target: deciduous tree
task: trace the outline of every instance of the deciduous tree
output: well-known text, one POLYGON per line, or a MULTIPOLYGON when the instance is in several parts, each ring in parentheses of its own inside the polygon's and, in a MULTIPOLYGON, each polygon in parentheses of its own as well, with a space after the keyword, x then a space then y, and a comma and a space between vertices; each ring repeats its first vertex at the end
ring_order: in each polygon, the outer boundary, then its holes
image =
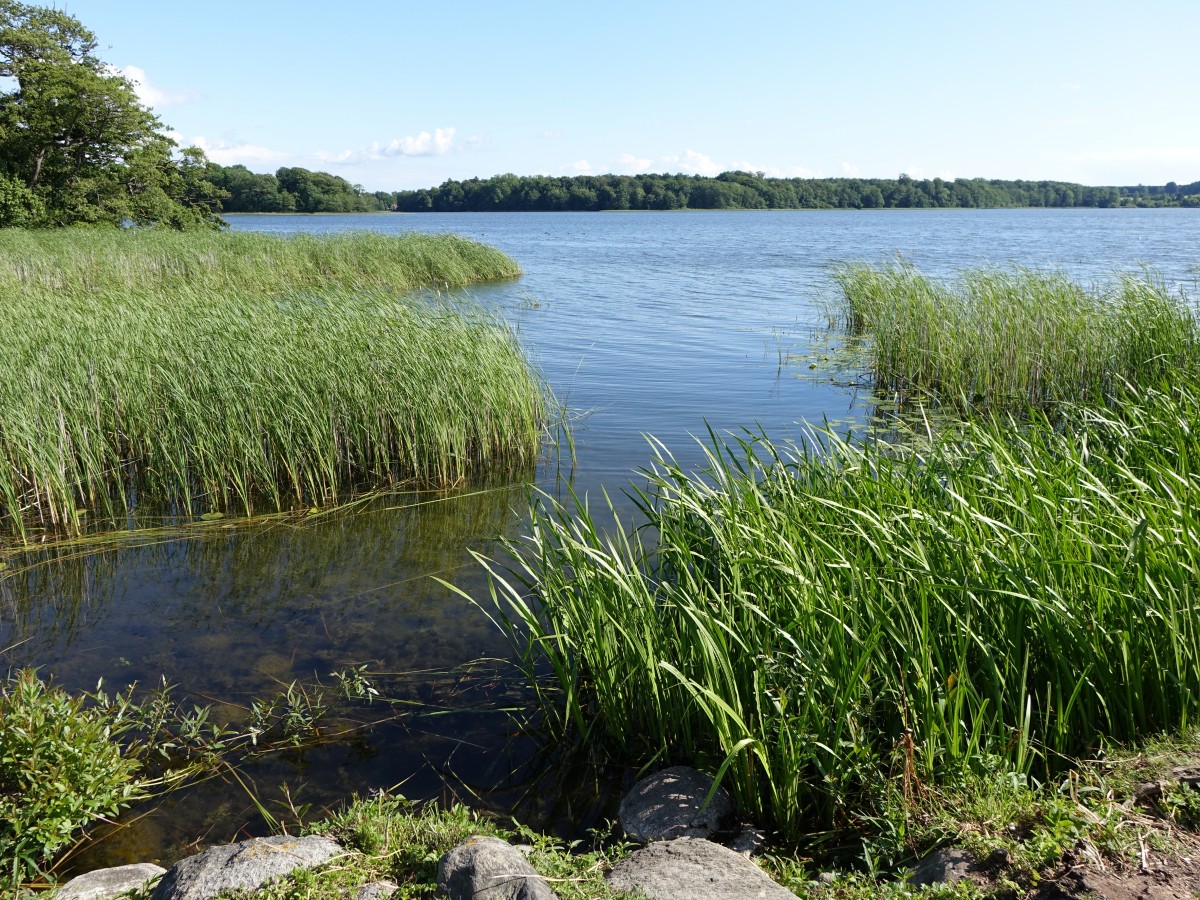
POLYGON ((0 93, 0 224, 44 225, 91 224, 155 224, 178 228, 219 224, 214 212, 219 195, 210 184, 206 189, 198 176, 203 156, 194 148, 180 158, 174 154, 175 142, 165 134, 159 118, 140 103, 131 83, 96 55, 96 37, 76 19, 60 10, 0 0, 0 84, 8 88, 0 93))

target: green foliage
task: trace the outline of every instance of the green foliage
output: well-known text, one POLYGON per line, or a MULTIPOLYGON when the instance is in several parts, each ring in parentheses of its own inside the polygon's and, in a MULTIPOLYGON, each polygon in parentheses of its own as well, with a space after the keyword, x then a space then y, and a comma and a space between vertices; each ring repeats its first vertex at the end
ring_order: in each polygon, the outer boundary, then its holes
POLYGON ((0 865, 0 885, 15 886, 40 871, 53 855, 73 841, 79 832, 99 819, 113 815, 145 795, 146 789, 138 774, 141 767, 137 760, 126 755, 115 739, 131 726, 128 717, 113 717, 95 705, 44 683, 33 671, 24 670, 0 684, 0 865))
POLYGON ((1184 205, 1200 197, 1200 182, 1177 189, 1177 193, 1163 194, 1161 189, 1101 187, 1046 181, 1009 181, 990 179, 913 179, 903 174, 897 179, 831 178, 827 179, 769 178, 762 173, 730 171, 714 177, 663 174, 574 176, 520 176, 505 174, 486 179, 450 180, 435 188, 400 192, 395 195, 396 209, 406 212, 722 209, 811 209, 1069 207, 1115 207, 1121 205, 1184 205))
MULTIPOLYGON (((235 764, 277 750, 337 739, 337 695, 320 684, 289 683, 277 696, 255 699, 245 722, 235 726, 214 721, 211 706, 184 705, 165 681, 154 690, 140 692, 135 685, 112 695, 102 687, 73 695, 42 680, 34 671, 24 670, 0 680, 0 893, 8 897, 33 878, 47 879, 64 854, 92 827, 143 799, 163 796, 196 778, 221 772, 244 785, 235 764)), ((370 686, 362 669, 332 673, 335 681, 370 686)), ((281 823, 250 794, 267 823, 277 828, 281 823)), ((299 818, 303 811, 293 808, 289 811, 299 818)))
POLYGON ((938 282, 903 264, 880 266, 855 263, 835 270, 844 301, 831 317, 831 324, 870 337, 865 362, 875 389, 897 398, 931 398, 952 406, 1022 409, 1028 405, 1045 407, 1064 402, 1103 402, 1127 385, 1153 385, 1175 376, 1194 376, 1200 363, 1200 341, 1195 314, 1186 297, 1157 281, 1126 276, 1105 288, 1087 289, 1061 274, 1020 269, 1012 271, 986 270, 966 272, 955 283, 938 282))
POLYGON ((45 207, 43 201, 20 180, 4 174, 0 174, 0 227, 21 227, 33 225, 40 221, 45 215, 45 207))
POLYGON ((660 447, 639 502, 646 525, 637 531, 598 525, 584 500, 534 509, 530 535, 514 571, 491 570, 497 616, 521 649, 550 724, 560 733, 576 728, 640 762, 653 756, 697 762, 725 778, 741 809, 795 839, 815 829, 844 827, 880 809, 889 770, 926 783, 992 766, 997 757, 1017 773, 1051 772, 1104 739, 1124 740, 1187 723, 1200 711, 1200 621, 1195 614, 1195 585, 1200 582, 1200 542, 1195 540, 1200 493, 1200 393, 1185 387, 1124 395, 1112 411, 1060 410, 1053 420, 1033 412, 1024 424, 1000 418, 965 423, 953 435, 905 446, 817 431, 806 449, 782 449, 757 436, 729 444, 714 441, 704 474, 686 474, 660 447))
POLYGON ((417 285, 452 284, 516 274, 516 265, 500 252, 454 236, 390 237, 374 234, 286 239, 250 234, 180 234, 126 230, 0 234, 0 297, 11 325, 0 339, 0 460, 0 516, 7 531, 22 535, 30 526, 78 533, 88 510, 110 517, 124 514, 135 490, 142 502, 177 503, 182 513, 315 505, 364 488, 411 481, 445 485, 485 472, 529 466, 539 453, 545 394, 509 328, 471 303, 398 294, 417 285))
POLYGON ((199 196, 187 190, 186 163, 172 158, 173 141, 165 135, 158 119, 138 101, 132 85, 95 55, 96 39, 81 23, 59 10, 4 0, 0 5, 0 77, 11 79, 15 89, 0 93, 0 225, 155 224, 176 229, 218 225, 211 202, 217 198, 211 189, 199 196))
POLYGON ((233 213, 254 212, 351 213, 392 209, 395 195, 385 192, 368 193, 360 186, 351 184, 340 177, 301 168, 280 168, 274 175, 252 173, 243 165, 225 167, 210 162, 205 169, 205 178, 227 195, 221 201, 221 211, 233 213))
POLYGON ((523 827, 504 827, 501 823, 457 804, 444 810, 433 804, 416 805, 400 797, 382 792, 368 798, 354 798, 351 803, 309 828, 310 832, 329 835, 357 853, 335 871, 319 873, 305 881, 281 886, 265 895, 273 900, 333 900, 367 881, 386 878, 400 885, 396 899, 443 897, 436 885, 438 861, 449 849, 475 835, 493 836, 530 845, 529 859, 534 868, 553 883, 555 894, 565 900, 582 900, 615 897, 602 877, 616 859, 628 852, 627 846, 587 850, 577 842, 567 845, 523 827))

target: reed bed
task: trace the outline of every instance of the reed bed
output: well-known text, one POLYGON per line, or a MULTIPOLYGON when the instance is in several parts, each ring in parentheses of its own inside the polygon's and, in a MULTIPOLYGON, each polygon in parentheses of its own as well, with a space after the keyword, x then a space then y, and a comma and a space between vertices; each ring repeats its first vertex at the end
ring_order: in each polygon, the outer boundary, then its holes
POLYGON ((454 235, 409 234, 397 237, 370 232, 280 237, 252 232, 186 233, 149 230, 75 230, 29 231, 5 228, 0 234, 0 298, 29 291, 78 296, 93 293, 206 293, 211 291, 270 294, 295 290, 368 289, 398 292, 424 287, 446 287, 520 275, 516 262, 497 249, 454 235))
POLYGON ((1175 372, 1196 372, 1200 354, 1196 317, 1186 298, 1152 277, 1123 276, 1104 287, 1086 288, 1060 273, 1024 269, 970 271, 954 282, 938 282, 906 264, 883 265, 853 264, 835 270, 843 300, 830 317, 833 324, 870 337, 867 365, 874 387, 902 398, 930 398, 949 405, 1017 409, 1030 405, 1048 406, 1059 402, 1094 402, 1111 396, 1124 384, 1152 385, 1175 372))
POLYGON ((913 791, 974 770, 1051 773, 1107 741, 1124 741, 1195 722, 1200 704, 1200 395, 1192 387, 1127 393, 1107 412, 1075 408, 1017 423, 999 417, 966 423, 955 435, 908 448, 819 430, 805 447, 779 447, 760 435, 711 442, 706 472, 687 474, 658 446, 646 488, 636 492, 644 525, 629 533, 606 508, 597 518, 585 499, 562 505, 547 500, 535 510, 528 541, 511 549, 516 562, 491 567, 493 615, 512 635, 553 730, 605 741, 625 759, 693 760, 720 772, 742 809, 792 839, 844 825, 879 809, 888 783, 913 791))
POLYGON ((185 513, 209 510, 244 512, 332 502, 358 489, 400 483, 447 486, 484 470, 525 468, 538 457, 546 394, 507 325, 471 304, 397 293, 417 285, 511 275, 516 267, 499 253, 457 238, 389 238, 373 235, 288 239, 239 234, 80 233, 34 234, 9 231, 0 237, 0 298, 7 323, 0 341, 0 514, 6 531, 23 536, 30 527, 80 533, 90 516, 121 517, 135 504, 170 504, 185 513))

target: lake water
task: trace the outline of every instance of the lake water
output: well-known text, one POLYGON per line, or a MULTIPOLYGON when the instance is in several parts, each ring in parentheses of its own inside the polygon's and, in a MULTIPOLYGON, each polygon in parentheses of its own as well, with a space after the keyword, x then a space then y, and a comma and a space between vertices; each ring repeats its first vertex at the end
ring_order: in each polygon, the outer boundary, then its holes
MULTIPOLYGON (((701 459, 695 436, 751 427, 777 438, 801 437, 805 422, 849 422, 860 416, 864 398, 824 377, 819 362, 835 340, 822 329, 837 263, 905 258, 932 275, 991 264, 1054 267, 1089 282, 1148 266, 1195 297, 1200 251, 1200 213, 1188 210, 998 210, 986 211, 567 213, 232 217, 232 228, 287 233, 349 230, 456 232, 498 246, 522 264, 522 278, 467 291, 509 320, 573 422, 576 465, 551 457, 525 481, 451 496, 399 496, 303 525, 285 520, 241 529, 218 523, 188 533, 87 552, 49 551, 11 562, 0 586, 0 645, 6 667, 37 665, 71 688, 168 681, 233 717, 256 696, 350 665, 367 665, 386 694, 408 703, 392 721, 362 729, 351 739, 250 764, 241 773, 271 810, 282 814, 286 796, 318 808, 353 793, 393 787, 411 798, 455 799, 496 810, 516 809, 528 823, 567 833, 611 815, 614 786, 631 773, 568 768, 518 737, 502 707, 521 704, 521 687, 496 676, 494 665, 463 668, 475 659, 507 656, 507 646, 481 611, 433 579, 437 576, 484 600, 487 586, 469 551, 495 552, 499 537, 519 535, 534 485, 554 493, 567 477, 578 493, 619 495, 650 458, 646 434, 664 441, 686 466, 701 459)), ((156 813, 102 845, 82 867, 161 857, 197 840, 214 844, 267 830, 235 779, 216 779, 174 796, 156 813)))

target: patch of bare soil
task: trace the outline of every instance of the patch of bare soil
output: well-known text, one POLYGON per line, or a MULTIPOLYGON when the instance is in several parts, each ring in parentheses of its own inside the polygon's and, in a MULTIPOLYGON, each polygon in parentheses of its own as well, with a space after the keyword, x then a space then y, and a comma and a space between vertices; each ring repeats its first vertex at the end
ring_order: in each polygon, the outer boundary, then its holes
POLYGON ((1147 851, 1143 856, 1141 865, 1118 868, 1097 858, 1076 857, 1065 860, 1060 869, 1046 877, 1030 896, 1035 900, 1158 900, 1195 900, 1200 892, 1200 858, 1193 856, 1162 855, 1147 851))

